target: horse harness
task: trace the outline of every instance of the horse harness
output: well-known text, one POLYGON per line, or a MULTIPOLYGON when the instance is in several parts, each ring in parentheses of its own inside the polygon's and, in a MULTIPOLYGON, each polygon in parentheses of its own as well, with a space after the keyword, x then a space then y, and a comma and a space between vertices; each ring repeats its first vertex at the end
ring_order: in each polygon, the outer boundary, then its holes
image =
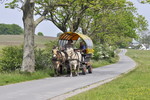
POLYGON ((80 62, 79 59, 79 54, 78 56, 77 52, 75 52, 75 56, 77 56, 77 59, 74 59, 72 58, 74 54, 73 54, 69 56, 66 52, 63 52, 66 59, 65 60, 61 52, 62 51, 57 51, 56 57, 53 57, 52 60, 55 61, 59 61, 63 63, 68 62, 66 61, 78 60, 76 61, 80 62), (69 58, 70 56, 70 60, 69 58))
POLYGON ((52 60, 55 61, 59 61, 64 62, 65 60, 61 52, 62 51, 57 51, 56 57, 53 57, 52 60))
POLYGON ((69 61, 76 60, 79 62, 80 62, 79 60, 79 56, 76 51, 75 54, 77 57, 78 55, 77 59, 73 59, 72 56, 73 58, 73 53, 70 57, 70 59, 66 59, 69 61))

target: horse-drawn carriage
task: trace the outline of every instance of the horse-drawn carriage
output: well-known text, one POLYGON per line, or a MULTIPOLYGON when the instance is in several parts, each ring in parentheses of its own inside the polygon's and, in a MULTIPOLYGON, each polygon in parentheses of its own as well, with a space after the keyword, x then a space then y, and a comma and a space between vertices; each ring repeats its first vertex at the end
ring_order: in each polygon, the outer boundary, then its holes
POLYGON ((60 70, 63 68, 66 68, 68 73, 70 73, 70 76, 72 76, 72 68, 77 71, 76 73, 78 76, 79 70, 82 70, 82 74, 86 75, 84 74, 88 73, 86 71, 88 68, 88 72, 91 73, 92 73, 92 68, 90 60, 91 60, 92 54, 94 50, 93 49, 93 43, 91 39, 87 36, 83 34, 70 32, 66 32, 64 33, 59 36, 58 45, 59 51, 57 48, 57 51, 53 50, 53 54, 55 54, 55 56, 53 56, 53 63, 54 61, 56 65, 57 63, 57 69, 56 67, 57 72, 55 73, 58 73, 61 71, 58 72, 58 68, 60 70), (86 48, 83 50, 80 49, 82 48, 76 48, 75 45, 79 45, 79 41, 85 42, 84 43, 86 48), (66 47, 66 45, 70 42, 68 41, 72 41, 71 46, 66 47), (70 66, 75 66, 73 67, 70 66))

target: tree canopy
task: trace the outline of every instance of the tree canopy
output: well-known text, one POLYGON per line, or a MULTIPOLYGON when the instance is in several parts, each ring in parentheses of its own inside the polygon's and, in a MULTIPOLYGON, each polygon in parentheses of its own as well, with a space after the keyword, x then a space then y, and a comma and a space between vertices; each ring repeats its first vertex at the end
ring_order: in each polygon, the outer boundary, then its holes
POLYGON ((64 32, 68 31, 75 32, 81 32, 88 35, 92 37, 92 39, 96 42, 102 43, 107 43, 111 45, 121 44, 124 42, 128 43, 128 42, 132 40, 132 38, 137 38, 138 36, 136 33, 137 30, 146 30, 147 26, 147 22, 144 17, 138 14, 135 7, 134 8, 133 3, 126 0, 60 0, 54 1, 50 0, 46 0, 47 2, 43 1, 39 1, 38 4, 40 6, 40 10, 38 7, 36 11, 37 11, 38 16, 39 15, 43 14, 39 12, 44 11, 44 9, 47 9, 47 14, 46 19, 53 22, 58 28, 64 32))

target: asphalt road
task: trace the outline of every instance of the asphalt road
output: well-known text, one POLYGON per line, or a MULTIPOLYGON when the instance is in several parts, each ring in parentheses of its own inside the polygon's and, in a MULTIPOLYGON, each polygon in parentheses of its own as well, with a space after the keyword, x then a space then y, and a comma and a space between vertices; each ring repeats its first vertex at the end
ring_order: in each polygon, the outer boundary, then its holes
POLYGON ((125 73, 134 68, 136 64, 133 60, 126 56, 125 57, 126 50, 122 50, 119 55, 120 57, 120 59, 118 63, 94 69, 92 74, 82 75, 75 77, 64 77, 66 76, 60 77, 56 77, 43 79, 25 82, 14 84, 4 86, 0 86, 0 100, 45 100, 65 93, 91 84, 102 81, 117 77, 118 76, 123 73, 125 73))

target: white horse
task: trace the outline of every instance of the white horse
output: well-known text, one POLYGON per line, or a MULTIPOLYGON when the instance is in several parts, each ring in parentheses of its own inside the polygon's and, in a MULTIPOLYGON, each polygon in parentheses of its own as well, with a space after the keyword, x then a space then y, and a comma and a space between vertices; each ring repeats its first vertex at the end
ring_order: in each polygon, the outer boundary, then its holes
POLYGON ((77 75, 78 77, 79 73, 79 70, 80 64, 82 57, 80 52, 75 52, 72 47, 69 48, 68 49, 67 47, 66 52, 68 56, 68 59, 67 59, 69 62, 70 73, 70 77, 72 77, 73 69, 74 71, 76 76, 77 75))

